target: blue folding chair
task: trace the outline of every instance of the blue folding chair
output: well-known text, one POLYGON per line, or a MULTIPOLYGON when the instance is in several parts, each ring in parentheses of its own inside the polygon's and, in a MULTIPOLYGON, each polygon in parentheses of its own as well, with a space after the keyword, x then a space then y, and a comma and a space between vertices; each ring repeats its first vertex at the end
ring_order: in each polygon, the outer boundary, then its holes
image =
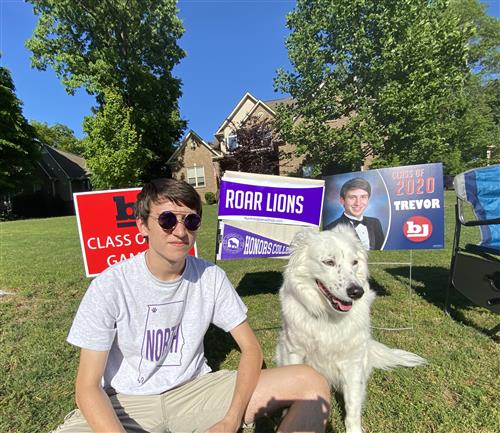
MULTIPOLYGON (((469 170, 456 176, 453 182, 457 199, 455 207, 455 230, 450 269, 450 273, 445 302, 445 310, 448 314, 450 298, 450 291, 454 288, 475 304, 496 313, 500 313, 500 164, 481 168, 469 170), (461 247, 460 240, 462 228, 478 226, 480 230, 481 239, 478 244, 466 244, 461 247), (466 203, 470 204, 476 219, 467 219, 464 215, 466 203)), ((500 324, 491 331, 495 332, 500 328, 500 324)))

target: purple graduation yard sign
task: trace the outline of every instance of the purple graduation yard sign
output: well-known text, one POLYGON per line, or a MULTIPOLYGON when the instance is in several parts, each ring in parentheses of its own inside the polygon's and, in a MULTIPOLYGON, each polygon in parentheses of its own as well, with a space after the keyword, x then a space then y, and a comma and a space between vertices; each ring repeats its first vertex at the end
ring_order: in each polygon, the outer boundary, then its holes
MULTIPOLYGON (((370 241, 370 249, 396 250, 411 249, 437 249, 444 248, 444 214, 443 191, 443 172, 441 163, 426 164, 396 167, 342 174, 325 177, 325 204, 323 212, 323 229, 328 229, 339 223, 351 222, 347 217, 349 205, 341 199, 340 194, 343 185, 354 179, 363 179, 369 183, 371 190, 366 207, 362 216, 369 233, 377 225, 381 240, 375 247, 370 241)), ((358 182, 355 184, 359 187, 362 183, 358 182)))
POLYGON ((263 257, 287 257, 289 253, 289 245, 295 234, 306 226, 319 228, 322 214, 324 190, 324 180, 317 180, 227 171, 221 179, 218 216, 219 222, 219 233, 217 259, 233 259, 263 257))

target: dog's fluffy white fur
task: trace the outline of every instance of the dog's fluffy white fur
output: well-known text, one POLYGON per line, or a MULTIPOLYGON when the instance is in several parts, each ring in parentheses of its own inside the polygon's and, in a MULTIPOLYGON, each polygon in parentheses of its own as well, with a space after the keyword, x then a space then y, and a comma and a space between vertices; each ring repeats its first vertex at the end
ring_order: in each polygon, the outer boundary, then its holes
POLYGON ((388 369, 399 366, 411 367, 424 363, 424 359, 412 353, 388 347, 372 339, 370 331, 370 307, 376 295, 369 287, 367 253, 352 229, 346 226, 329 231, 318 232, 309 228, 299 232, 292 242, 290 260, 284 272, 284 281, 280 291, 283 325, 277 348, 277 364, 282 365, 305 363, 315 368, 337 389, 343 393, 346 414, 345 423, 347 433, 362 433, 361 416, 367 381, 373 368, 388 369))

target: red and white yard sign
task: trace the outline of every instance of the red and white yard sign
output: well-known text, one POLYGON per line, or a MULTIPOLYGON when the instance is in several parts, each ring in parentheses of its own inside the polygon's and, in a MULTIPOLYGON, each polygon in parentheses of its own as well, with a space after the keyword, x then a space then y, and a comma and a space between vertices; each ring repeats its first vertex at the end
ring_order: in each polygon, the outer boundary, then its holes
MULTIPOLYGON (((148 249, 148 244, 137 228, 134 213, 134 203, 141 188, 87 192, 73 194, 86 276, 91 277, 97 275, 108 267, 118 262, 131 257, 148 249)), ((196 244, 189 254, 196 255, 196 244)))

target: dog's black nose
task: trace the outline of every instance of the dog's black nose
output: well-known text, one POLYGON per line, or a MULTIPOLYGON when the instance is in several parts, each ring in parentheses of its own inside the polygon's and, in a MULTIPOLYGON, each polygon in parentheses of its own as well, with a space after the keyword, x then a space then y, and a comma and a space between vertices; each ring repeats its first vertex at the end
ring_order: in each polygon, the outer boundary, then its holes
POLYGON ((364 292, 363 288, 357 285, 351 285, 347 290, 347 294, 350 298, 355 300, 360 298, 363 296, 364 292))

